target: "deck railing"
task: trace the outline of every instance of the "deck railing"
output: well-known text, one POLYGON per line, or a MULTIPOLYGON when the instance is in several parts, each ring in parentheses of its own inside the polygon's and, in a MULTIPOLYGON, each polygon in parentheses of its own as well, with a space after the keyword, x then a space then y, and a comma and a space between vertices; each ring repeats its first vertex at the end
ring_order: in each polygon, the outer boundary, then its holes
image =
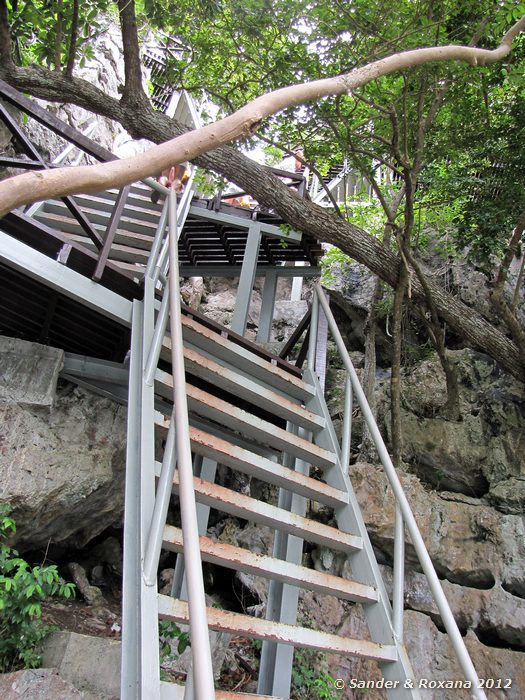
MULTIPOLYGON (((40 106, 35 101, 24 96, 0 79, 0 96, 21 111, 64 139, 67 143, 66 147, 52 163, 45 162, 38 150, 6 108, 0 102, 0 119, 12 133, 24 152, 26 158, 0 156, 0 167, 6 167, 30 170, 38 170, 56 167, 76 148, 80 155, 87 155, 101 162, 107 162, 118 158, 115 154, 99 145, 89 137, 94 126, 90 124, 84 132, 76 130, 40 106)), ((99 282, 104 273, 122 214, 132 185, 127 185, 119 190, 111 211, 105 231, 101 235, 96 229, 82 209, 72 197, 68 196, 62 198, 72 215, 94 246, 97 253, 97 260, 92 279, 99 282)), ((169 191, 151 176, 140 181, 165 197, 169 191)), ((185 195, 182 205, 186 214, 190 204, 194 173, 193 168, 190 178, 186 184, 185 195)), ((167 269, 168 248, 166 242, 162 254, 162 265, 167 269)), ((38 206, 32 205, 27 213, 32 216, 38 206)))

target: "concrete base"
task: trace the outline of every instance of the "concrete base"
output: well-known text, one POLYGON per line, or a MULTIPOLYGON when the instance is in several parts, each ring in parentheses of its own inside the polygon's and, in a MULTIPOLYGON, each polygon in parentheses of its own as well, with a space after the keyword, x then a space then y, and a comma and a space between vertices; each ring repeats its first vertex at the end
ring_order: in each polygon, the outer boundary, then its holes
POLYGON ((71 683, 77 688, 93 693, 100 693, 109 700, 117 700, 120 696, 120 679, 121 645, 120 641, 99 637, 94 637, 65 631, 52 633, 45 642, 42 658, 42 666, 56 668, 61 678, 71 683))
POLYGON ((64 354, 62 350, 22 340, 0 336, 0 401, 7 403, 15 403, 42 406, 51 406, 54 402, 56 386, 58 375, 63 365, 64 354))

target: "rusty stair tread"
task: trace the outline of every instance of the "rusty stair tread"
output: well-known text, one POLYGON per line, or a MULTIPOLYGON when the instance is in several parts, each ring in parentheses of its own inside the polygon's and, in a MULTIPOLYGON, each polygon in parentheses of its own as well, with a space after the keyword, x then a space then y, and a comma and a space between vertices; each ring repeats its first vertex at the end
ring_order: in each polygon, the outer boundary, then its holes
MULTIPOLYGON (((77 220, 71 215, 65 204, 61 202, 47 201, 44 208, 35 213, 34 218, 44 222, 54 222, 69 227, 78 225, 77 220)), ((157 221, 146 221, 140 218, 123 214, 119 220, 119 229, 124 234, 149 237, 150 246, 156 232, 157 221)), ((111 212, 106 212, 102 210, 87 206, 83 206, 82 211, 95 229, 99 229, 104 232, 109 224, 111 212)))
MULTIPOLYGON (((186 390, 189 411, 207 419, 214 421, 270 447, 291 454, 308 463, 324 469, 332 467, 336 462, 337 458, 335 454, 301 437, 295 435, 275 425, 208 393, 188 383, 186 390)), ((169 429, 169 417, 161 421, 156 418, 156 423, 160 429, 169 429)))
POLYGON ((212 435, 203 430, 190 426, 190 439, 192 451, 202 456, 212 459, 233 469, 244 473, 263 481, 294 492, 313 500, 335 508, 348 505, 349 499, 348 494, 323 482, 290 469, 276 462, 235 445, 221 438, 212 435))
MULTIPOLYGON (((148 254, 156 231, 156 223, 148 222, 128 216, 120 216, 118 231, 122 238, 127 237, 131 243, 135 241, 143 247, 148 243, 148 254)), ((74 233, 78 231, 84 232, 77 220, 69 212, 65 205, 61 206, 60 201, 50 207, 46 201, 46 208, 34 213, 34 219, 50 226, 74 233)), ((94 229, 102 233, 106 231, 110 218, 98 210, 83 207, 82 211, 86 216, 94 229)))
MULTIPOLYGON (((255 639, 268 640, 300 647, 386 662, 393 662, 397 660, 398 656, 395 646, 381 644, 365 640, 357 640, 328 633, 266 620, 215 608, 207 608, 208 623, 211 629, 228 632, 255 639)), ((181 624, 188 624, 189 620, 188 603, 163 595, 158 595, 159 615, 162 619, 169 619, 181 624)))
MULTIPOLYGON (((357 551, 362 549, 362 541, 361 537, 350 534, 339 529, 296 514, 237 492, 194 476, 194 488, 197 502, 211 507, 239 518, 278 529, 284 532, 332 549, 345 552, 357 551)), ((178 471, 174 472, 173 491, 178 493, 179 483, 178 471)), ((160 475, 161 464, 156 461, 156 476, 160 475)))
MULTIPOLYGON (((269 556, 255 553, 243 548, 212 539, 202 535, 199 539, 202 560, 207 562, 253 575, 260 576, 303 588, 327 595, 334 595, 341 599, 362 603, 373 603, 378 601, 379 595, 376 589, 371 586, 359 583, 269 556)), ((181 529, 166 524, 164 529, 163 540, 163 548, 179 553, 183 551, 183 537, 181 529)))
MULTIPOLYGON (((257 407, 274 414, 284 419, 314 432, 321 430, 325 425, 324 419, 291 400, 246 377, 242 377, 235 371, 221 365, 191 348, 185 347, 184 352, 186 372, 206 381, 232 394, 252 403, 257 407)), ((171 399, 172 395, 173 379, 171 374, 158 370, 156 374, 157 383, 156 387, 157 393, 166 398, 171 399)))
MULTIPOLYGON (((215 690, 215 700, 285 700, 285 697, 272 695, 272 696, 257 694, 231 691, 215 690)), ((160 688, 160 700, 184 700, 185 687, 181 684, 171 682, 161 681, 160 688)))
MULTIPOLYGON (((207 328, 194 319, 183 315, 182 323, 185 342, 195 347, 201 351, 210 353, 216 361, 222 361, 235 369, 245 372, 251 377, 262 381, 266 384, 292 397, 302 400, 311 398, 314 394, 315 390, 300 378, 271 363, 247 349, 224 337, 213 330, 207 328)), ((161 358, 170 361, 170 339, 166 335, 161 353, 161 358)))

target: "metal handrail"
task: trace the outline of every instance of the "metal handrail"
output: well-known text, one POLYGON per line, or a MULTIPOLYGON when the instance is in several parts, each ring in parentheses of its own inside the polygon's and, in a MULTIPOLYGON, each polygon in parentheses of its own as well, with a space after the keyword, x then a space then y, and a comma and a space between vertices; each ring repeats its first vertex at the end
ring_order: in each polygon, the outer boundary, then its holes
MULTIPOLYGON (((171 188, 167 197, 169 266, 168 286, 158 316, 145 366, 143 381, 151 386, 162 339, 166 328, 168 304, 171 339, 171 349, 173 396, 173 412, 155 502, 147 544, 144 566, 144 578, 146 585, 154 585, 168 506, 172 488, 176 457, 179 479, 179 496, 184 546, 184 558, 187 581, 192 657, 192 674, 196 700, 212 700, 215 696, 200 548, 190 440, 183 345, 179 280, 177 202, 175 191, 171 188)), ((162 253, 161 236, 159 232, 159 244, 155 246, 148 268, 149 278, 155 279, 162 253)), ((149 302, 154 303, 153 297, 149 302)))
MULTIPOLYGON (((402 642, 403 572, 404 562, 404 525, 409 532, 412 542, 445 628, 449 636, 459 663, 467 680, 472 684, 472 697, 478 700, 487 700, 483 690, 479 688, 479 679, 437 575, 400 481, 363 390, 339 329, 322 288, 319 283, 315 289, 312 313, 312 337, 316 336, 319 303, 327 319, 329 328, 336 345, 341 359, 346 369, 350 384, 366 423, 395 497, 396 503, 395 552, 394 589, 393 598, 394 606, 392 623, 394 632, 402 642)), ((315 358, 315 342, 311 341, 309 352, 309 367, 314 370, 315 358)), ((345 420, 344 424, 348 430, 349 421, 345 420)), ((349 443, 349 435, 344 442, 349 443)), ((347 468, 348 464, 343 464, 343 469, 347 468)))

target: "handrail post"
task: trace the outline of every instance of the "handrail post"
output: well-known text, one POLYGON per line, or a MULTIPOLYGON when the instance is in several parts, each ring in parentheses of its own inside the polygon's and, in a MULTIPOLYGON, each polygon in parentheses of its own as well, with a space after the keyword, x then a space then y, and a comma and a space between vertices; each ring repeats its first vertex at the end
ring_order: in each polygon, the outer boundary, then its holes
POLYGON ((153 384, 164 337, 166 332, 168 322, 169 298, 169 289, 165 287, 160 309, 157 316, 154 333, 147 357, 144 378, 146 385, 150 386, 153 384))
POLYGON ((344 406, 344 412, 342 438, 341 453, 341 462, 342 468, 346 471, 348 468, 350 460, 350 451, 351 441, 352 423, 353 401, 353 391, 350 378, 348 372, 346 372, 344 406))
MULTIPOLYGON (((153 243, 150 252, 145 272, 146 276, 154 277, 154 271, 157 265, 160 250, 162 246, 164 234, 166 227, 168 216, 168 201, 166 198, 158 223, 153 243)), ((153 282, 156 282, 155 277, 153 282)))
POLYGON ((318 297, 315 291, 314 292, 312 302, 310 325, 307 366, 313 372, 315 371, 317 340, 317 336, 319 316, 319 304, 318 297))
POLYGON ((164 456, 161 469, 160 477, 158 481, 155 502, 145 552, 143 571, 144 580, 147 586, 155 585, 157 578, 157 573, 162 545, 162 537, 171 495, 176 461, 175 444, 175 433, 174 416, 172 415, 164 452, 164 456))
POLYGON ((206 609, 193 478, 187 402, 185 383, 185 373, 181 319, 178 256, 176 195, 173 189, 169 190, 169 261, 170 267, 169 288, 171 344, 176 447, 179 478, 179 494, 182 524, 185 565, 189 596, 190 633, 195 687, 197 700, 211 700, 215 697, 214 684, 206 609))
POLYGON ((393 580, 392 611, 393 629, 399 643, 403 643, 404 632, 403 627, 404 591, 404 571, 405 557, 404 524, 403 516, 398 503, 396 501, 394 545, 393 580))

